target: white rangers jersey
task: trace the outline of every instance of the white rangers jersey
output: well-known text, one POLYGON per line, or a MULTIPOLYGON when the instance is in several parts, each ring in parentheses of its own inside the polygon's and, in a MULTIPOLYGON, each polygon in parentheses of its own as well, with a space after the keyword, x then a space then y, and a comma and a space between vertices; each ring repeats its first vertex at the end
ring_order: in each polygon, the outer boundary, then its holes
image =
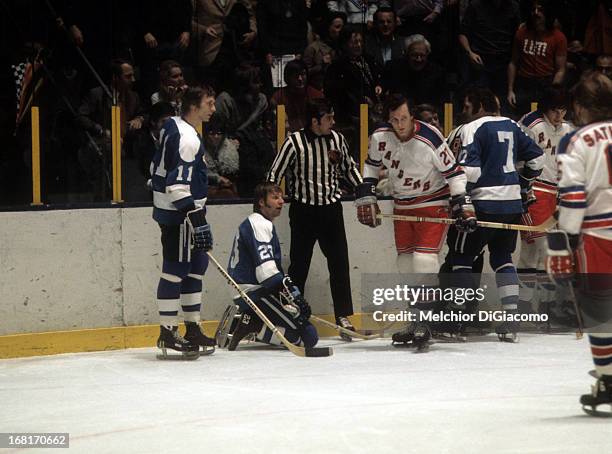
POLYGON ((574 129, 570 123, 564 121, 560 126, 556 127, 551 124, 545 117, 542 111, 536 110, 525 115, 519 122, 519 124, 525 133, 541 148, 544 153, 544 166, 541 175, 534 182, 534 190, 557 194, 558 172, 558 168, 556 156, 558 146, 562 137, 569 133, 574 129))
POLYGON ((559 183, 560 207, 559 228, 564 230, 571 234, 581 233, 612 240, 612 121, 591 124, 565 136, 560 142, 557 157, 559 163, 560 179, 559 183))
POLYGON ((464 193, 466 178, 462 168, 458 166, 454 157, 444 139, 436 129, 420 121, 415 120, 413 136, 405 142, 401 142, 391 127, 378 128, 371 136, 368 155, 364 167, 364 181, 376 183, 382 166, 387 167, 389 180, 393 188, 392 192, 398 206, 413 208, 441 205, 448 205, 449 195, 459 195, 464 193))
POLYGON ((457 127, 451 131, 446 139, 446 141, 456 160, 461 152, 462 145, 461 138, 461 132, 464 126, 463 124, 457 127))

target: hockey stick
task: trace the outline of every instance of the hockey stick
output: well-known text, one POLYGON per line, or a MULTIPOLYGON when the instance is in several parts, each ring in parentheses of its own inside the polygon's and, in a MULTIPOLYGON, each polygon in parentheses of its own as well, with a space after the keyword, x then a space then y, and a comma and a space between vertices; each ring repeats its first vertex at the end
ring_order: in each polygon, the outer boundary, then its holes
POLYGON ((584 324, 581 312, 575 294, 572 282, 568 282, 567 289, 570 298, 573 304, 576 313, 577 323, 577 329, 575 335, 578 340, 582 339, 584 335, 584 324))
MULTIPOLYGON (((536 226, 532 226, 517 224, 510 224, 485 221, 477 221, 477 226, 482 227, 500 229, 537 232, 544 232, 550 229, 555 225, 556 221, 553 216, 541 224, 536 226)), ((451 225, 456 223, 456 220, 451 218, 438 218, 389 214, 378 214, 377 219, 390 218, 394 220, 414 222, 425 222, 447 224, 451 225)))
POLYGON ((374 334, 368 335, 359 333, 342 327, 319 317, 311 315, 311 319, 321 324, 334 329, 342 333, 344 333, 351 337, 360 339, 367 340, 378 338, 382 336, 381 334, 374 334))
POLYGON ((298 346, 288 341, 275 325, 271 322, 257 305, 249 297, 210 252, 206 252, 209 258, 232 287, 236 289, 242 298, 256 314, 266 325, 281 341, 293 354, 302 357, 325 357, 333 355, 333 349, 330 347, 321 347, 307 348, 298 346))

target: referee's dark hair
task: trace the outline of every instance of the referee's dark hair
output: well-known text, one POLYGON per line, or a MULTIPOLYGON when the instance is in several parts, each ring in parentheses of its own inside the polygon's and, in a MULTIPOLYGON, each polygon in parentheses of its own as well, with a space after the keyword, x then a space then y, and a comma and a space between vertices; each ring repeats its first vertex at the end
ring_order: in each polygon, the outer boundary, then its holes
POLYGON ((264 200, 264 205, 268 194, 275 193, 282 193, 282 189, 276 184, 271 182, 259 183, 255 188, 254 191, 253 212, 261 213, 260 212, 261 209, 259 203, 262 200, 264 200))
POLYGON ((408 100, 405 96, 401 94, 395 93, 396 94, 391 94, 386 97, 383 108, 383 121, 387 122, 389 119, 390 112, 394 111, 400 107, 405 103, 409 109, 409 104, 408 100))
POLYGON ((207 85, 200 86, 195 86, 187 88, 185 92, 182 97, 182 109, 185 114, 190 111, 191 107, 198 109, 204 97, 215 97, 215 92, 211 87, 207 85))
POLYGON ((308 124, 311 125, 312 118, 313 119, 317 120, 318 123, 324 115, 333 113, 333 107, 332 103, 328 99, 322 98, 316 98, 318 99, 308 100, 306 107, 306 112, 308 116, 308 124))

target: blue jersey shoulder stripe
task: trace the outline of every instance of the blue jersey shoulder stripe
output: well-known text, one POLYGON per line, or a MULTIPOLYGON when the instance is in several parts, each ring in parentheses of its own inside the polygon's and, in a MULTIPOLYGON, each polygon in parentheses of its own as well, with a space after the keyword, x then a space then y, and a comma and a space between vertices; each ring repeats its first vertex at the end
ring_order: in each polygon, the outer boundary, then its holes
POLYGON ((566 153, 567 149, 568 146, 571 140, 578 131, 578 129, 567 134, 561 139, 557 148, 557 155, 564 154, 566 153))
POLYGON ((415 123, 416 129, 415 138, 422 138, 426 143, 430 143, 436 150, 444 141, 440 134, 435 131, 431 126, 416 119, 415 123))
POLYGON ((530 127, 535 121, 543 119, 543 114, 540 110, 536 110, 532 112, 529 112, 531 113, 525 115, 521 121, 521 124, 525 126, 526 127, 530 127))

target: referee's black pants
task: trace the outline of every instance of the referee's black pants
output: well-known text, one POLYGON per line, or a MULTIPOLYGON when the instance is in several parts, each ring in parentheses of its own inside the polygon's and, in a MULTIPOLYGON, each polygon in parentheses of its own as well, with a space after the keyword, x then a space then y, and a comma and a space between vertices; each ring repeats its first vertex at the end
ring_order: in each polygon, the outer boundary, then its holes
POLYGON ((291 201, 289 211, 291 234, 289 275, 303 294, 309 270, 314 246, 317 241, 327 261, 330 278, 330 285, 335 315, 336 317, 353 315, 353 309, 350 285, 348 250, 341 203, 339 201, 329 205, 319 206, 312 206, 295 201, 291 201))

